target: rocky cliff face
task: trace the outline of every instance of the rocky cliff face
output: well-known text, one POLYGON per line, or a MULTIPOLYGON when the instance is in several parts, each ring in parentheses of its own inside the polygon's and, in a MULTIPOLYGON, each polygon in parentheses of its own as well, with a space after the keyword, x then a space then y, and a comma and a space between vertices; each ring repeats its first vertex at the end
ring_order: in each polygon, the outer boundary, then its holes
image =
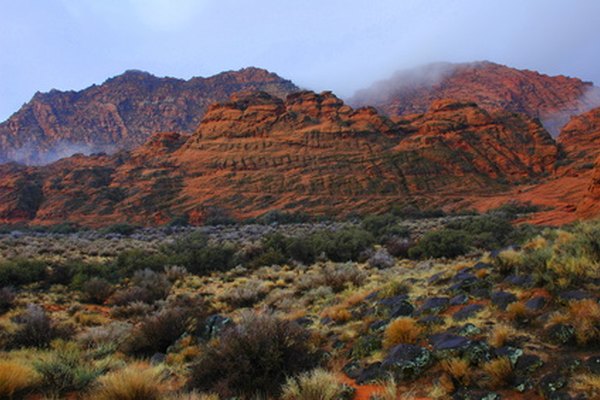
POLYGON ((448 98, 475 103, 488 110, 499 109, 522 113, 541 120, 546 128, 555 136, 572 115, 576 115, 600 105, 600 89, 587 82, 563 76, 548 76, 532 71, 520 70, 489 62, 458 64, 438 63, 398 73, 389 80, 377 83, 370 88, 360 91, 350 100, 350 104, 357 106, 372 105, 390 116, 425 112, 433 101, 448 98))
POLYGON ((84 90, 63 92, 55 90, 48 93, 37 93, 32 99, 0 126, 0 163, 12 160, 30 164, 43 164, 75 153, 114 152, 120 149, 132 149, 142 144, 155 132, 170 131, 191 132, 197 127, 210 103, 227 100, 231 94, 241 90, 260 90, 282 97, 298 89, 294 84, 262 69, 248 68, 233 72, 226 72, 207 78, 193 78, 187 81, 173 78, 159 78, 145 72, 130 71, 109 80, 98 86, 94 85, 84 90))
POLYGON ((246 92, 233 95, 230 101, 210 106, 196 131, 189 136, 171 132, 156 135, 139 148, 110 155, 73 156, 42 168, 6 165, 0 187, 0 219, 6 222, 21 220, 46 223, 68 220, 90 225, 102 225, 125 220, 146 224, 162 223, 178 215, 201 216, 205 206, 216 206, 227 209, 238 217, 254 216, 272 209, 301 210, 317 213, 375 212, 406 201, 443 205, 464 194, 487 194, 505 191, 514 183, 535 179, 551 173, 558 151, 553 140, 537 121, 523 115, 487 111, 474 104, 451 100, 436 101, 429 111, 394 122, 371 108, 352 109, 328 91, 320 94, 305 91, 289 95, 285 100, 264 92, 246 92), (22 195, 27 191, 38 194, 34 197, 22 195))

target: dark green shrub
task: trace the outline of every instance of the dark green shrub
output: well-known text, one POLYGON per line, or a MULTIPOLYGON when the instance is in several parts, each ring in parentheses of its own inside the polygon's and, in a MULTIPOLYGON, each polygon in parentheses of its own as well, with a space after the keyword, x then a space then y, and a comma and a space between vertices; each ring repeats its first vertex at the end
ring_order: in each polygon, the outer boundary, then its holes
POLYGON ((24 285, 32 283, 41 282, 46 278, 48 270, 46 265, 43 261, 18 258, 0 262, 0 286, 16 285, 14 286, 24 285))
POLYGON ((97 304, 103 304, 113 292, 113 288, 111 284, 104 279, 100 278, 92 278, 83 284, 82 291, 82 300, 86 302, 97 304))
POLYGON ((151 252, 140 249, 132 249, 121 252, 116 259, 116 267, 119 276, 130 276, 135 272, 140 270, 149 269, 155 271, 162 271, 166 265, 173 265, 167 255, 159 252, 151 252))
POLYGON ((239 262, 236 256, 237 250, 233 244, 214 245, 209 243, 207 236, 199 232, 194 232, 175 241, 175 243, 165 246, 161 250, 166 257, 167 265, 179 265, 185 267, 188 272, 195 274, 206 274, 215 271, 225 271, 231 269, 239 262))
POLYGON ((12 336, 10 343, 10 347, 31 347, 44 348, 48 346, 53 339, 60 338, 65 338, 69 336, 71 332, 65 328, 59 328, 50 318, 40 306, 31 304, 27 308, 23 313, 15 318, 18 327, 12 336))
POLYGON ((139 227, 135 225, 133 225, 126 223, 119 223, 107 227, 101 230, 101 233, 106 234, 118 234, 128 236, 134 233, 139 227))
POLYGON ((198 360, 192 368, 188 386, 199 390, 215 392, 224 397, 238 396, 249 398, 256 396, 275 397, 280 393, 281 385, 285 383, 286 378, 315 367, 319 360, 317 353, 309 344, 310 332, 293 322, 280 320, 270 315, 246 314, 240 324, 225 330, 219 341, 212 341, 207 344, 198 360))
POLYGON ((16 297, 16 293, 13 288, 9 287, 2 287, 0 290, 0 314, 1 314, 11 309, 14 303, 15 297, 16 297))
POLYGON ((469 250, 471 246, 471 239, 469 235, 463 231, 448 229, 441 229, 443 230, 427 232, 417 243, 417 244, 409 249, 408 253, 411 258, 438 258, 442 257, 451 258, 466 254, 469 250))
POLYGON ((157 314, 144 318, 141 323, 131 334, 123 344, 123 350, 129 354, 152 356, 156 352, 165 353, 169 347, 185 333, 188 323, 189 314, 186 308, 173 308, 169 307, 164 309, 157 314))
POLYGON ((489 214, 450 222, 446 228, 464 232, 471 237, 471 244, 477 248, 490 249, 498 248, 507 245, 512 233, 515 231, 509 219, 504 216, 489 214))
POLYGON ((81 353, 70 346, 64 345, 47 360, 35 362, 34 366, 41 379, 40 385, 46 393, 50 393, 54 396, 58 396, 68 392, 81 391, 85 389, 99 376, 105 371, 90 366, 85 363, 81 353))
POLYGON ((375 240, 372 234, 360 228, 347 228, 336 232, 323 232, 314 234, 312 239, 319 252, 323 251, 330 260, 340 262, 347 261, 358 260, 360 255, 374 244, 375 240))

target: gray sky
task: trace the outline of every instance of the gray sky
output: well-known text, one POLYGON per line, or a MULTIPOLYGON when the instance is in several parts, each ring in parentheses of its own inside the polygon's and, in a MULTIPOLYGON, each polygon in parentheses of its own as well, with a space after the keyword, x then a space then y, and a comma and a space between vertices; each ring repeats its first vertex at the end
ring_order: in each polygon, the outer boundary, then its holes
POLYGON ((266 68, 306 88, 317 90, 332 90, 342 97, 350 96, 356 90, 386 77, 396 70, 434 61, 465 62, 485 59, 520 68, 534 69, 549 74, 565 74, 600 83, 600 0, 196 0, 0 0, 0 120, 6 119, 37 91, 81 89, 129 69, 142 69, 157 75, 183 78, 212 75, 221 71, 253 66, 266 68))

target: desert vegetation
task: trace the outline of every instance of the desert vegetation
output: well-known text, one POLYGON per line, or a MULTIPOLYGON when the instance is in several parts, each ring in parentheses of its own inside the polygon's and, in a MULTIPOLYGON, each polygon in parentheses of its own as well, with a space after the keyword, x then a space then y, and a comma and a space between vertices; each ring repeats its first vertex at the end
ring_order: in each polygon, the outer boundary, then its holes
POLYGON ((446 215, 436 211, 401 210, 338 221, 275 212, 242 224, 215 214, 215 225, 191 227, 180 222, 152 229, 121 225, 94 232, 70 225, 41 229, 6 227, 0 238, 0 399, 68 398, 95 399, 304 399, 497 398, 595 398, 598 394, 600 326, 600 222, 593 221, 555 228, 530 227, 513 222, 527 207, 512 204, 485 214, 446 215))

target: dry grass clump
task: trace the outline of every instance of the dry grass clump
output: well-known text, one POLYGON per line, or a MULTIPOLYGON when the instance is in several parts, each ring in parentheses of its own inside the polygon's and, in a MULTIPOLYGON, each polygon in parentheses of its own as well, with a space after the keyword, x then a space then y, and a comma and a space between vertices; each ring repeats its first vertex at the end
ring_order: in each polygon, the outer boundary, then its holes
POLYGON ((190 392, 188 393, 180 393, 171 395, 166 398, 169 400, 220 400, 220 398, 217 394, 207 393, 190 392))
POLYGON ((449 358, 451 359, 442 360, 440 364, 443 371, 447 373, 453 380, 459 383, 464 386, 468 386, 471 382, 472 378, 472 374, 470 368, 469 361, 461 358, 449 358))
POLYGON ((583 300, 570 302, 567 314, 568 316, 568 323, 572 325, 575 329, 576 337, 578 344, 583 345, 596 342, 600 340, 600 305, 594 299, 587 299, 583 300))
POLYGON ((348 321, 352 318, 352 314, 349 310, 342 306, 338 305, 338 306, 331 307, 323 311, 322 317, 327 318, 331 318, 334 322, 339 323, 343 323, 348 321))
POLYGON ((35 386, 38 382, 38 378, 35 372, 32 368, 15 361, 0 361, 0 398, 12 400, 14 395, 25 391, 35 386))
POLYGON ((283 400, 337 400, 342 398, 347 388, 337 380, 334 374, 322 369, 315 369, 315 370, 304 373, 296 377, 289 378, 283 388, 281 398, 283 400))
POLYGON ((140 363, 141 364, 132 364, 121 370, 115 371, 108 374, 99 379, 99 387, 87 398, 90 400, 159 400, 162 398, 161 389, 161 382, 163 381, 162 370, 159 368, 152 368, 140 363))
POLYGON ((250 280, 226 292, 219 296, 219 300, 223 301, 234 308, 252 307, 255 304, 265 298, 271 289, 271 287, 265 282, 258 280, 250 280))
POLYGON ((586 394, 588 399, 596 399, 600 398, 600 376, 592 374, 580 374, 572 377, 570 383, 570 387, 578 393, 586 394))
POLYGON ((524 302, 520 301, 518 302, 514 302, 508 305, 506 311, 507 315, 509 319, 514 321, 521 322, 531 317, 532 313, 526 306, 524 302))
POLYGON ((500 357, 483 364, 482 369, 487 379, 486 385, 492 389, 500 388, 506 386, 513 377, 513 367, 508 357, 500 357))
POLYGON ((519 251, 511 249, 508 249, 501 252, 498 256, 495 261, 495 266, 498 271, 503 274, 508 274, 522 264, 523 258, 523 254, 519 251))
POLYGON ((399 318, 391 322, 386 329, 384 333, 383 346, 388 349, 399 344, 412 344, 416 342, 423 332, 423 328, 418 323, 415 319, 408 317, 402 317, 404 318, 399 318))
POLYGON ((516 330, 509 325, 505 324, 497 324, 490 333, 488 337, 488 343, 493 346, 497 348, 501 347, 508 343, 510 339, 516 335, 516 330))

